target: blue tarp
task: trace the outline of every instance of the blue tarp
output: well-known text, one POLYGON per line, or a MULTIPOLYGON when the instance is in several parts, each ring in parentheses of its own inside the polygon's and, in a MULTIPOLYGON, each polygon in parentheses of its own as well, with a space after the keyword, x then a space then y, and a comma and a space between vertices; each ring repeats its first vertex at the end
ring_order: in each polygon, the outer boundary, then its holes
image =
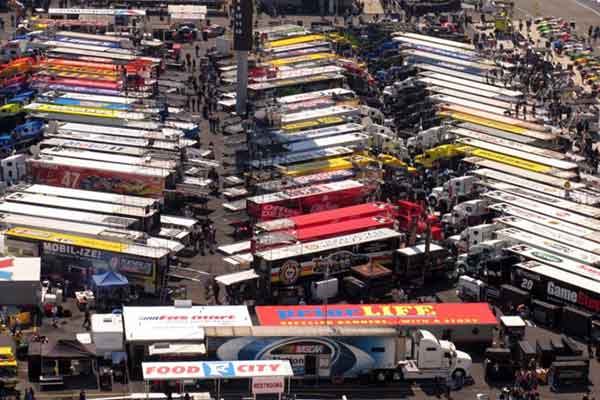
POLYGON ((116 272, 110 271, 105 273, 93 275, 92 279, 94 286, 99 288, 120 287, 128 285, 128 279, 124 276, 116 272))

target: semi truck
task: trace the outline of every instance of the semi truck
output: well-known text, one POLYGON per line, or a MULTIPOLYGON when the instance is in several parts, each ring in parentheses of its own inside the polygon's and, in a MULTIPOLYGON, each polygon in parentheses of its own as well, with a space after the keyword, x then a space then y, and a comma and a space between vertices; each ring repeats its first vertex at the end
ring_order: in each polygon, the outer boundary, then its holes
POLYGON ((249 329, 248 335, 230 338, 214 337, 212 331, 206 333, 209 352, 215 351, 218 359, 225 360, 264 360, 275 359, 290 360, 296 377, 332 379, 336 383, 345 379, 364 378, 378 382, 443 378, 451 378, 457 383, 463 382, 471 376, 472 359, 468 353, 457 350, 453 342, 438 339, 429 331, 420 329, 408 331, 408 335, 399 335, 397 329, 390 327, 335 326, 304 327, 298 326, 278 327, 278 333, 285 336, 273 336, 273 328, 269 326, 254 326, 249 329), (284 335, 288 331, 292 336, 284 335), (379 332, 374 335, 374 329, 379 332))
POLYGON ((478 178, 473 176, 463 176, 450 179, 441 186, 433 188, 431 193, 428 198, 429 204, 437 208, 444 210, 455 200, 459 202, 471 199, 479 193, 478 178))

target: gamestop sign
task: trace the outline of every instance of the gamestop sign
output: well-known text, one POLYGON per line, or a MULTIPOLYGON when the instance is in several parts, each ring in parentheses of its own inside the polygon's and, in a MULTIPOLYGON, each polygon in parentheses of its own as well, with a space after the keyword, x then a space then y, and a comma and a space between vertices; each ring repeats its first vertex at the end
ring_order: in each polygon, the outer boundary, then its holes
POLYGON ((203 362, 166 362, 142 363, 144 380, 196 379, 222 379, 268 377, 282 377, 293 376, 292 368, 288 360, 257 360, 255 361, 225 361, 203 362))

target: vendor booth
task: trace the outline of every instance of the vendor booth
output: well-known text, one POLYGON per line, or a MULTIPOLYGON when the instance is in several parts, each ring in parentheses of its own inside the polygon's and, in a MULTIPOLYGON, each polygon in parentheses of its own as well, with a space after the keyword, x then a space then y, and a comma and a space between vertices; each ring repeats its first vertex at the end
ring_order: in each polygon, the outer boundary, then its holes
POLYGON ((121 305, 129 300, 129 283, 126 277, 114 271, 110 271, 99 274, 92 275, 92 285, 97 311, 109 311, 114 307, 120 307, 121 305))
POLYGON ((52 387, 75 387, 96 386, 97 382, 96 353, 95 347, 91 344, 84 344, 74 339, 60 339, 47 337, 42 341, 30 343, 28 351, 28 373, 30 382, 39 382, 42 389, 52 387))
POLYGON ((293 377, 293 371, 289 360, 255 360, 253 361, 218 361, 196 362, 151 362, 142 364, 143 376, 145 383, 146 393, 164 381, 179 382, 178 388, 183 391, 195 381, 211 380, 216 382, 216 398, 221 399, 221 379, 250 379, 253 394, 282 394, 285 389, 284 379, 293 377))
POLYGON ((40 258, 9 258, 0 258, 0 304, 2 308, 0 322, 0 326, 4 325, 9 328, 26 328, 34 322, 33 318, 38 312, 42 297, 42 287, 40 281, 40 271, 41 269, 40 258))
POLYGON ((41 292, 40 273, 41 269, 40 258, 0 258, 0 304, 6 306, 11 305, 15 306, 26 305, 38 305, 41 300, 41 292))
POLYGON ((123 307, 123 317, 126 349, 128 356, 128 363, 132 379, 142 379, 141 363, 145 361, 190 361, 204 358, 206 354, 204 327, 248 327, 253 325, 246 306, 191 306, 187 307, 171 306, 160 307, 123 307))

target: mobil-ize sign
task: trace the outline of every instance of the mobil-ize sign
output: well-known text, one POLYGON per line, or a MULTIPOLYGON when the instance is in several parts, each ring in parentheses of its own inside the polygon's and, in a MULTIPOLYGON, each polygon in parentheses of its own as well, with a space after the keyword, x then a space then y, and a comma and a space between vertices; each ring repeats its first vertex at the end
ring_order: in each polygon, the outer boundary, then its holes
POLYGON ((371 326, 383 325, 394 326, 456 325, 485 324, 496 324, 497 322, 487 303, 436 303, 434 304, 394 304, 346 305, 314 306, 257 306, 256 311, 261 325, 276 325, 291 326, 314 325, 338 325, 371 326))
POLYGON ((285 388, 284 381, 284 377, 254 377, 252 381, 252 393, 257 394, 264 394, 283 393, 285 388))
POLYGON ((128 256, 96 249, 81 247, 69 244, 49 242, 44 241, 43 244, 43 251, 44 255, 55 255, 75 260, 82 266, 88 266, 96 270, 118 270, 119 272, 143 275, 152 275, 153 263, 147 260, 133 258, 128 256))
POLYGON ((192 379, 246 378, 261 377, 281 377, 294 376, 289 360, 256 360, 254 361, 220 361, 198 362, 168 362, 142 363, 144 380, 192 379))

